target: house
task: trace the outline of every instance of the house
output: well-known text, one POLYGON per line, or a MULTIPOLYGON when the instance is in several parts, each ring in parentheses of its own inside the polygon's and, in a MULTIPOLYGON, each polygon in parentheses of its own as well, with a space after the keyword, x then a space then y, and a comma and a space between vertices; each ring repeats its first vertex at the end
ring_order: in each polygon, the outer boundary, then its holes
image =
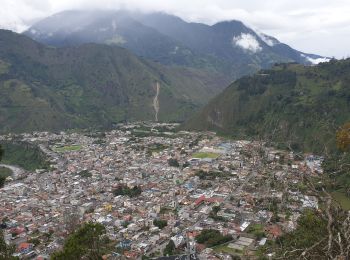
POLYGON ((119 247, 124 248, 122 249, 127 249, 131 248, 132 241, 127 239, 124 240, 119 243, 119 247))
POLYGON ((250 222, 244 221, 240 226, 240 231, 243 232, 250 224, 250 222))
POLYGON ((131 259, 138 259, 136 258, 140 255, 136 252, 132 251, 125 251, 124 254, 125 257, 131 259))
POLYGON ((198 199, 195 200, 194 205, 196 207, 197 207, 203 203, 205 202, 209 204, 214 203, 219 203, 223 201, 223 198, 213 198, 215 197, 210 198, 206 198, 205 195, 201 195, 198 199))
POLYGON ((176 235, 172 237, 171 236, 171 241, 172 239, 174 243, 176 248, 177 248, 185 243, 185 238, 181 235, 176 235))
POLYGON ((30 250, 31 252, 33 248, 33 244, 28 243, 24 242, 20 244, 17 248, 17 252, 19 252, 23 254, 26 254, 30 252, 30 250))

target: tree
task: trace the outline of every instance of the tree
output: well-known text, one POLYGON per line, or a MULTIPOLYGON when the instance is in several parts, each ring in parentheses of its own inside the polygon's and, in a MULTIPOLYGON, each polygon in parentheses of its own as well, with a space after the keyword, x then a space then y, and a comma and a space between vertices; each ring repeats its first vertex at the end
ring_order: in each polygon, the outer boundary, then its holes
POLYGON ((4 185, 6 180, 6 177, 4 176, 0 176, 0 187, 1 189, 4 185))
POLYGON ((173 158, 171 158, 167 160, 169 161, 168 162, 169 166, 175 167, 179 167, 179 163, 177 159, 173 158))
POLYGON ((52 255, 51 260, 75 260, 79 259, 100 260, 106 249, 105 244, 107 243, 104 241, 107 237, 105 236, 106 232, 105 228, 102 224, 89 222, 84 224, 83 226, 69 236, 65 242, 62 251, 57 252, 52 255))
POLYGON ((349 150, 350 144, 350 123, 347 123, 342 126, 341 126, 339 130, 337 131, 336 136, 337 145, 338 149, 344 152, 349 150))
MULTIPOLYGON (((271 247, 269 247, 277 253, 275 259, 281 259, 286 260, 291 259, 349 259, 350 255, 350 214, 340 206, 324 188, 320 192, 316 186, 312 178, 304 177, 310 193, 317 197, 320 204, 324 206, 317 210, 306 210, 299 219, 297 228, 292 232, 286 234, 276 240, 276 246, 275 250, 271 247)), ((318 179, 315 181, 318 183, 318 179)))
POLYGON ((175 251, 176 248, 174 243, 173 240, 170 240, 168 244, 166 246, 163 252, 163 253, 165 256, 170 255, 174 255, 175 251))
POLYGON ((4 237, 3 231, 4 230, 0 229, 0 260, 5 260, 18 259, 12 256, 12 255, 15 251, 15 250, 14 246, 8 245, 6 243, 4 237))
POLYGON ((130 188, 125 185, 120 185, 115 189, 113 190, 113 194, 116 196, 122 195, 124 196, 135 197, 141 194, 142 192, 142 190, 140 186, 135 186, 132 188, 130 188))
POLYGON ((154 219, 153 224, 153 225, 159 227, 157 228, 162 229, 166 226, 167 226, 167 221, 165 220, 158 219, 154 219))
POLYGON ((204 229, 200 234, 195 237, 196 241, 201 244, 205 244, 208 247, 210 247, 222 244, 232 240, 232 236, 228 235, 224 236, 220 233, 220 231, 212 229, 204 229))

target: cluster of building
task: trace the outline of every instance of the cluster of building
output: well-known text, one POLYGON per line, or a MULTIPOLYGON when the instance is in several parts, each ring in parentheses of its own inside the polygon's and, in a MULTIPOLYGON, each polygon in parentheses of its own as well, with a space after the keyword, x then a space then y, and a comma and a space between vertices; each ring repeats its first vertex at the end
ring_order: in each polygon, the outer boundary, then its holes
POLYGON ((303 175, 320 174, 322 158, 309 155, 301 158, 293 153, 274 149, 260 142, 242 141, 232 141, 217 136, 213 133, 174 132, 175 125, 163 124, 139 123, 119 126, 110 132, 54 133, 43 132, 29 134, 1 136, 7 140, 14 138, 37 144, 52 162, 50 169, 27 172, 23 177, 10 179, 0 191, 0 218, 6 241, 16 246, 16 255, 27 259, 46 259, 55 251, 61 249, 66 236, 73 231, 79 223, 91 221, 103 224, 113 245, 106 259, 139 259, 143 256, 160 257, 171 239, 180 255, 192 254, 195 259, 225 259, 233 254, 253 256, 258 248, 282 235, 295 229, 298 218, 305 208, 318 208, 317 198, 309 194, 303 185, 303 175), (232 240, 219 247, 210 248, 203 244, 196 243, 196 237, 203 229, 214 229, 225 235, 232 235, 232 240), (115 191, 122 186, 131 190, 136 187, 141 188, 141 194, 133 196, 117 195, 115 191), (158 220, 166 221, 166 226, 160 228, 154 223, 158 220))

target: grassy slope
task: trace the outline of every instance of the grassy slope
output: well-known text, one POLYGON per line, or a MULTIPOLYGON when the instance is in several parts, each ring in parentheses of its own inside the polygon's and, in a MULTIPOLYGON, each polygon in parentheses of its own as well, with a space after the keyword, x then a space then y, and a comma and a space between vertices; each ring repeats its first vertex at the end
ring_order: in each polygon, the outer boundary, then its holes
POLYGON ((24 36, 0 30, 0 132, 17 131, 52 130, 71 128, 100 127, 109 126, 113 123, 128 120, 154 120, 154 114, 152 103, 155 92, 155 82, 159 81, 161 86, 160 99, 161 108, 159 118, 163 121, 185 120, 193 110, 203 105, 212 96, 220 91, 220 86, 224 86, 228 82, 221 79, 220 75, 214 74, 205 74, 199 70, 173 67, 166 67, 140 59, 122 48, 91 44, 68 48, 50 48, 37 43, 24 36))
POLYGON ((33 171, 37 169, 42 169, 50 167, 46 157, 41 150, 37 147, 33 145, 25 143, 19 142, 5 142, 0 144, 3 146, 4 154, 1 163, 12 165, 16 165, 24 169, 29 171, 33 171))
POLYGON ((320 152, 326 147, 330 149, 334 148, 334 139, 336 128, 341 124, 349 120, 350 114, 350 59, 342 61, 334 61, 313 67, 306 67, 294 64, 277 66, 270 70, 264 71, 251 77, 245 77, 235 82, 222 93, 212 100, 202 111, 187 122, 183 127, 189 129, 214 130, 224 134, 240 137, 260 137, 289 145, 296 149, 320 152))

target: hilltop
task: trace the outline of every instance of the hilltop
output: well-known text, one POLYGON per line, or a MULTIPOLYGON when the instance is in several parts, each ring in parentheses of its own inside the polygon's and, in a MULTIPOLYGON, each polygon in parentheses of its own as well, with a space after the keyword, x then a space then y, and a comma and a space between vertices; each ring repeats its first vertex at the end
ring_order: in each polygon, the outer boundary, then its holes
POLYGON ((293 149, 318 152, 333 148, 335 143, 335 131, 340 125, 349 120, 350 114, 350 59, 339 61, 333 61, 311 67, 295 64, 285 64, 277 65, 270 70, 263 70, 252 76, 243 77, 232 84, 186 123, 182 128, 201 130, 213 130, 229 136, 259 138, 283 144, 293 149))

